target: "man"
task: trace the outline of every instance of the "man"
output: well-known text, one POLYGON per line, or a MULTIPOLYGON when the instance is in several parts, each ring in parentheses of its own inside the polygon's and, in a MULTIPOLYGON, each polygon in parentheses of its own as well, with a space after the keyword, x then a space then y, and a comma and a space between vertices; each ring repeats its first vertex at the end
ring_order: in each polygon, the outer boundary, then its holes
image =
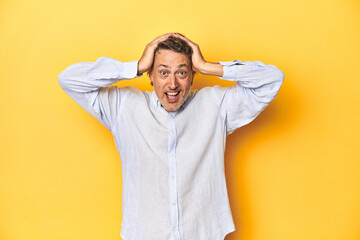
POLYGON ((212 63, 205 61, 198 46, 186 37, 176 33, 169 33, 158 37, 147 45, 140 60, 131 62, 120 62, 112 58, 102 57, 95 62, 85 62, 73 64, 64 70, 58 77, 60 85, 66 93, 111 131, 121 157, 123 181, 122 208, 123 219, 120 235, 125 240, 223 240, 227 234, 235 230, 228 199, 224 169, 224 153, 226 136, 238 128, 252 121, 276 96, 283 82, 284 75, 277 67, 256 61, 252 62, 237 61, 212 63), (223 79, 237 82, 233 87, 206 87, 198 91, 190 90, 195 72, 216 76, 223 79), (139 77, 147 71, 155 91, 150 92, 131 87, 109 86, 121 80, 139 77))

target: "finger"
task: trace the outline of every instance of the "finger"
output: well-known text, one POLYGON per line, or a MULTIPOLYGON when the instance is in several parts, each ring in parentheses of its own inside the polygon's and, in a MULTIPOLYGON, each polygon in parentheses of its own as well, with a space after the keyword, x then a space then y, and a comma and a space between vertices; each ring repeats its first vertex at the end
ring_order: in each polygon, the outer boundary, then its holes
POLYGON ((175 34, 173 33, 168 33, 163 35, 162 35, 154 39, 151 43, 152 45, 156 45, 160 42, 165 40, 169 37, 171 36, 175 36, 175 34))
POLYGON ((172 33, 168 33, 163 35, 157 37, 157 38, 154 39, 154 41, 157 41, 168 38, 171 34, 172 33))
POLYGON ((189 44, 194 45, 196 44, 189 39, 184 36, 181 35, 177 33, 175 33, 176 37, 181 39, 187 42, 189 44))

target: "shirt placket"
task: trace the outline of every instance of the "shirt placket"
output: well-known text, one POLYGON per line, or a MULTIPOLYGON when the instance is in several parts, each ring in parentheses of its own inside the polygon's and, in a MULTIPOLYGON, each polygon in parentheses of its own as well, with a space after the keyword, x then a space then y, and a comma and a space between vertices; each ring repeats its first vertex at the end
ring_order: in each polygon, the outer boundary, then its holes
POLYGON ((176 159, 176 144, 177 140, 176 136, 175 113, 169 113, 168 118, 168 128, 169 132, 168 139, 168 152, 169 170, 170 202, 170 208, 171 228, 172 236, 174 240, 181 240, 179 229, 178 208, 177 189, 176 182, 177 178, 176 159))

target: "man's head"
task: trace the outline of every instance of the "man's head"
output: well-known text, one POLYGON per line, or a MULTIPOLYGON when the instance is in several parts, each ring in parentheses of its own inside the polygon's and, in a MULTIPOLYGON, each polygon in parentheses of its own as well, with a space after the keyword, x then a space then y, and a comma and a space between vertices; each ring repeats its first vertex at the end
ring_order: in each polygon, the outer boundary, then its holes
POLYGON ((166 40, 159 43, 154 53, 154 58, 152 67, 148 72, 151 82, 154 87, 155 92, 163 107, 166 111, 170 112, 178 110, 187 98, 193 81, 194 71, 193 73, 191 60, 192 54, 192 49, 186 42, 179 38, 174 37, 170 37, 166 40))

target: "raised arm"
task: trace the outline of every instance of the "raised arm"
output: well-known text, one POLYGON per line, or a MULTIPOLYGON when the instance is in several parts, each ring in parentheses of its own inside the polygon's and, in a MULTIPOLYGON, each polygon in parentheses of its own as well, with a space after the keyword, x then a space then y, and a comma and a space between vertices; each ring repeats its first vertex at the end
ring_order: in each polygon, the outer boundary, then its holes
POLYGON ((76 63, 68 67, 58 75, 58 81, 63 90, 76 102, 105 126, 110 131, 116 119, 121 101, 121 90, 116 86, 109 86, 123 79, 130 79, 141 76, 137 74, 137 67, 138 61, 128 62, 120 62, 114 59, 107 57, 99 57, 96 62, 84 62, 76 63))
POLYGON ((224 76, 223 75, 223 69, 222 65, 218 63, 214 63, 205 61, 203 57, 199 47, 198 44, 197 44, 193 42, 189 39, 182 35, 176 33, 176 37, 180 38, 185 41, 186 41, 188 45, 192 48, 193 52, 192 57, 192 64, 193 70, 202 74, 208 75, 212 75, 220 77, 224 76))
POLYGON ((257 117, 274 99, 278 93, 283 82, 284 78, 283 72, 273 65, 267 65, 258 61, 253 62, 236 60, 231 62, 219 62, 223 65, 224 75, 220 78, 225 80, 236 81, 236 85, 226 88, 225 89, 223 99, 220 106, 221 112, 226 120, 227 133, 229 134, 238 128, 249 123, 257 117))
POLYGON ((153 63, 155 52, 155 50, 160 42, 165 41, 168 37, 172 36, 176 36, 175 33, 167 33, 156 38, 151 42, 148 44, 147 45, 143 53, 141 58, 138 63, 138 74, 142 74, 145 72, 149 71, 153 63))
POLYGON ((65 92, 75 101, 88 112, 103 124, 110 132, 119 114, 122 96, 131 90, 128 88, 120 88, 111 85, 121 80, 135 78, 140 76, 145 72, 149 70, 152 65, 154 55, 154 51, 160 41, 166 40, 170 36, 174 36, 172 32, 158 37, 147 45, 140 60, 129 62, 121 62, 109 57, 101 57, 95 62, 82 62, 71 65, 58 75, 58 80, 60 85, 65 92))
POLYGON ((270 103, 276 96, 283 82, 284 78, 283 72, 273 65, 267 65, 261 62, 257 61, 252 62, 248 61, 241 61, 237 60, 229 62, 223 62, 211 63, 205 61, 200 51, 199 46, 183 36, 179 35, 176 36, 186 41, 192 48, 194 53, 192 57, 193 65, 194 70, 203 74, 219 76, 223 80, 236 81, 236 85, 227 88, 219 87, 214 88, 214 96, 219 99, 220 105, 220 111, 226 122, 227 134, 231 133, 238 128, 249 123, 259 115, 270 103))

